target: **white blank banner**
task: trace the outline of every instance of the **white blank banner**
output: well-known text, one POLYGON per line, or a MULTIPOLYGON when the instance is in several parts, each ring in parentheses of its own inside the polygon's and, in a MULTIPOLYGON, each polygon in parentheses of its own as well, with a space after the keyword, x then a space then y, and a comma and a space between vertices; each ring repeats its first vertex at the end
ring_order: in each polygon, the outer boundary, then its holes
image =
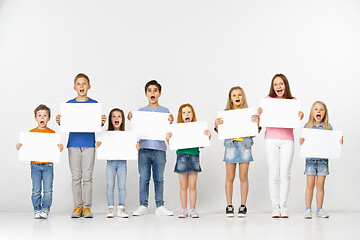
POLYGON ((101 103, 63 103, 60 107, 61 121, 60 128, 61 132, 101 132, 101 103))
POLYGON ((138 151, 136 148, 137 140, 137 136, 136 132, 130 131, 107 131, 96 134, 96 141, 100 141, 101 145, 96 150, 98 160, 137 160, 138 156, 138 151))
POLYGON ((132 113, 131 126, 131 130, 138 132, 138 138, 140 139, 155 140, 159 140, 164 141, 169 128, 170 123, 168 120, 170 113, 149 112, 145 111, 134 111, 132 113))
POLYGON ((257 122, 252 122, 251 117, 257 114, 257 108, 245 108, 247 109, 230 110, 218 112, 218 117, 222 118, 225 123, 218 125, 218 135, 219 139, 239 138, 242 137, 256 136, 258 133, 258 127, 257 122))
POLYGON ((21 132, 19 135, 19 143, 23 144, 19 151, 19 161, 26 161, 49 162, 55 162, 55 163, 60 161, 60 151, 57 145, 61 143, 61 134, 49 133, 25 132, 21 132))
POLYGON ((300 153, 302 157, 325 158, 332 158, 339 159, 341 154, 341 145, 340 140, 342 136, 342 132, 338 131, 325 130, 313 129, 304 128, 302 136, 305 140, 300 149, 300 153))
POLYGON ((271 127, 284 128, 298 128, 300 125, 300 120, 298 116, 300 109, 301 102, 298 100, 285 99, 263 98, 260 105, 263 110, 260 118, 261 122, 261 126, 271 127))
POLYGON ((169 132, 171 132, 173 136, 169 139, 170 149, 173 150, 200 147, 205 147, 210 145, 209 137, 204 134, 204 130, 208 130, 208 126, 207 121, 200 121, 198 122, 181 123, 175 124, 170 126, 169 132))

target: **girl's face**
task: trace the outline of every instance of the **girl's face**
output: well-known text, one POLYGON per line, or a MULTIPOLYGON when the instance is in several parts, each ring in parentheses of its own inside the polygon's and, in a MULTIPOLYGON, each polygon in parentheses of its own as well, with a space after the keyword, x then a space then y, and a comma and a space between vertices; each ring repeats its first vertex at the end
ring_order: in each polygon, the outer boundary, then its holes
POLYGON ((285 93, 285 84, 283 80, 279 77, 276 77, 273 82, 273 87, 275 92, 277 96, 277 98, 283 98, 285 93))
POLYGON ((313 111, 312 109, 312 114, 314 118, 314 121, 321 124, 323 122, 326 112, 325 113, 325 108, 322 104, 318 103, 317 102, 314 106, 313 111))
POLYGON ((240 89, 236 89, 232 91, 230 95, 230 99, 235 109, 236 108, 240 108, 243 102, 243 97, 242 93, 240 89))
POLYGON ((193 113, 190 107, 186 106, 188 107, 184 107, 182 110, 182 118, 185 123, 190 122, 192 122, 193 118, 193 113))
POLYGON ((112 125, 113 125, 115 130, 120 130, 120 127, 123 121, 122 116, 120 111, 114 111, 111 115, 111 119, 112 125))

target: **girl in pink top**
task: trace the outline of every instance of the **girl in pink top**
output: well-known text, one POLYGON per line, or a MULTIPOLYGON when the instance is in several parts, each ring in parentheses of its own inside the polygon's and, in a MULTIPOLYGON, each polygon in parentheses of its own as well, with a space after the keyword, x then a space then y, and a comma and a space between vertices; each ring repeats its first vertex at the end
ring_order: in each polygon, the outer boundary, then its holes
MULTIPOLYGON (((265 149, 268 161, 269 179, 269 189, 273 207, 272 212, 272 218, 288 218, 287 201, 289 189, 291 163, 293 158, 294 146, 294 137, 292 128, 279 128, 267 127, 265 134, 265 149)), ((295 99, 291 93, 289 83, 284 74, 276 74, 273 78, 271 84, 269 94, 266 98, 291 99, 295 99)), ((300 110, 298 114, 300 121, 303 117, 303 113, 300 110)), ((261 115, 263 109, 259 108, 257 114, 261 115)))

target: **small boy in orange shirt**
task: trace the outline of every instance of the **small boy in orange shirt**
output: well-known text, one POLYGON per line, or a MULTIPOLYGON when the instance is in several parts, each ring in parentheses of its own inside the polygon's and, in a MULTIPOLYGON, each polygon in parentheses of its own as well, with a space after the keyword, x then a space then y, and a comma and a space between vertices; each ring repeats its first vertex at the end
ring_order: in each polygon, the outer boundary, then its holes
MULTIPOLYGON (((31 164, 32 193, 32 201, 35 213, 34 216, 35 219, 46 219, 49 214, 52 201, 53 183, 53 162, 36 162, 32 161, 31 164), (43 195, 41 195, 42 186, 43 184, 43 195)), ((47 124, 50 119, 51 112, 49 108, 45 105, 41 104, 34 111, 35 119, 38 124, 37 128, 30 130, 30 132, 51 133, 55 133, 54 131, 47 127, 47 124)), ((18 143, 16 146, 17 151, 21 148, 22 144, 18 143)), ((60 152, 64 149, 62 144, 58 144, 60 152)))

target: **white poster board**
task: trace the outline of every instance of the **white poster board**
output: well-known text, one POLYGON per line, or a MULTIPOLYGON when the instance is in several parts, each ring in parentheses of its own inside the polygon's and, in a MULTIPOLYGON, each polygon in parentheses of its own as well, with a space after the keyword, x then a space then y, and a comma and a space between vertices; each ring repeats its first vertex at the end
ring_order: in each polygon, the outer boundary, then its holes
POLYGON ((254 122, 251 120, 252 116, 257 114, 257 108, 246 108, 242 109, 222 111, 218 113, 218 117, 221 118, 225 123, 218 125, 218 135, 219 139, 225 139, 255 136, 258 134, 258 127, 257 122, 254 122))
POLYGON ((340 131, 324 130, 304 128, 302 134, 302 136, 305 140, 300 149, 300 153, 302 157, 317 158, 330 158, 339 159, 341 155, 341 145, 340 140, 342 136, 342 132, 340 131))
POLYGON ((204 134, 204 130, 208 130, 208 126, 207 121, 201 121, 197 122, 181 123, 175 124, 170 126, 169 130, 172 134, 172 136, 169 140, 170 149, 173 150, 189 148, 202 147, 206 147, 210 145, 209 137, 204 134))
POLYGON ((261 126, 267 127, 288 128, 296 128, 300 127, 300 120, 298 116, 300 109, 301 103, 299 100, 289 99, 281 99, 267 98, 263 98, 260 105, 263 111, 260 117, 261 126))
POLYGON ((61 143, 61 134, 49 133, 27 132, 19 132, 19 141, 22 145, 19 151, 19 160, 22 161, 50 162, 56 163, 60 161, 60 151, 57 145, 61 143))
POLYGON ((132 131, 105 131, 107 132, 96 133, 96 141, 100 141, 101 145, 96 149, 97 159, 100 160, 138 160, 138 150, 136 149, 137 139, 137 133, 132 131))
POLYGON ((60 105, 60 113, 61 117, 60 126, 60 132, 101 132, 101 103, 64 103, 60 105))
POLYGON ((170 114, 170 113, 149 112, 145 111, 134 111, 132 113, 131 126, 131 130, 137 132, 139 139, 154 140, 158 140, 165 141, 166 136, 170 123, 168 119, 170 114))

